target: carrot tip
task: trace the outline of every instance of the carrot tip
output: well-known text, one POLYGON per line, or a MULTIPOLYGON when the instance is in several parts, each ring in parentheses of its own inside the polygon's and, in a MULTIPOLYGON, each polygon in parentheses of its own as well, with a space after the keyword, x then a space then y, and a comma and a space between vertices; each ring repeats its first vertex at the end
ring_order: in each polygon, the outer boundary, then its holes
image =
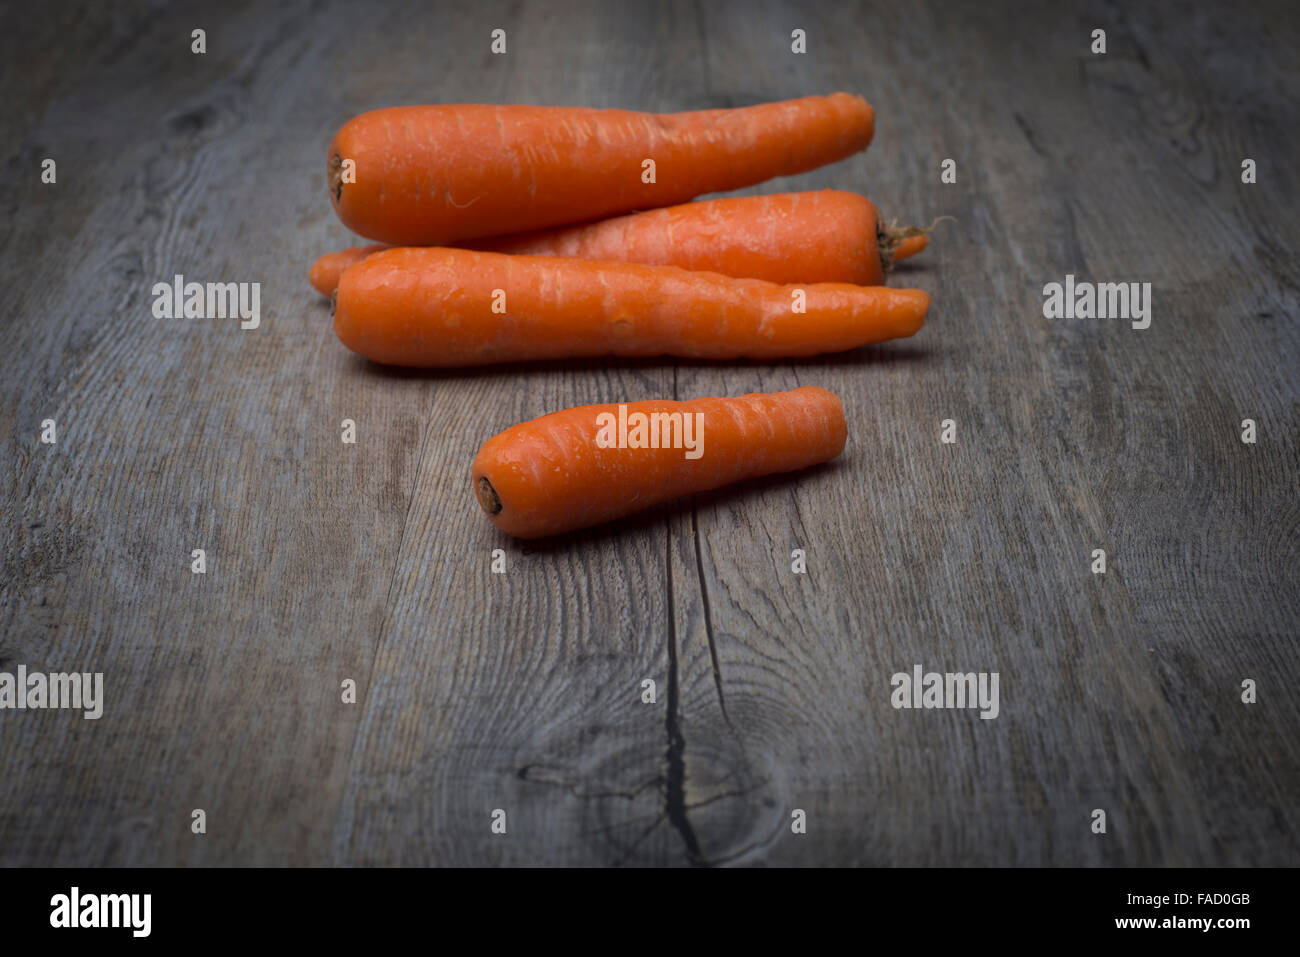
POLYGON ((941 222, 945 220, 957 221, 953 217, 944 215, 937 218, 927 227, 919 227, 915 226, 899 227, 895 220, 886 226, 882 223, 878 226, 877 237, 877 244, 885 274, 889 273, 895 262, 920 252, 928 243, 928 235, 941 222))
POLYGON ((476 484, 476 492, 479 503, 485 512, 489 515, 497 515, 504 509, 497 493, 490 482, 486 477, 480 477, 476 484))

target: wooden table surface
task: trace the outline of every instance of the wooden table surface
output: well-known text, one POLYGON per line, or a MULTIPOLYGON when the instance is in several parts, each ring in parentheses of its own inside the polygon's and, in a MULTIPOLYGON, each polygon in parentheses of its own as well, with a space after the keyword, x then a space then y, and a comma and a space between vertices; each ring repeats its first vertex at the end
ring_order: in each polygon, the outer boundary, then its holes
POLYGON ((1271 865, 1300 863, 1300 505, 1297 175, 1300 23, 1287 5, 974 4, 572 3, 227 4, 206 9, 62 3, 4 17, 0 251, 5 333, 0 353, 0 670, 103 672, 105 714, 0 710, 0 862, 12 865, 456 864, 1271 865), (526 102, 675 110, 742 105, 840 89, 863 93, 877 109, 877 136, 865 155, 749 192, 835 187, 864 193, 905 222, 955 216, 894 280, 934 296, 928 325, 913 339, 811 361, 710 364, 657 359, 417 373, 376 368, 343 348, 304 274, 318 254, 353 243, 326 200, 325 147, 346 118, 373 107, 412 102, 526 102), (518 544, 495 530, 472 500, 467 468, 481 441, 517 421, 583 403, 781 390, 814 383, 843 396, 850 446, 835 464, 694 499, 554 543, 518 544), (998 672, 1001 713, 893 708, 890 678, 917 665, 939 672, 998 672), (1043 286, 1071 274, 1081 281, 1152 283, 1152 322, 1043 318, 1043 286), (152 286, 174 278, 261 283, 261 321, 154 318, 152 286), (492 29, 507 30, 507 54, 489 52, 492 29), (792 29, 806 30, 807 53, 790 52, 792 29), (191 53, 192 29, 206 29, 206 54, 191 53), (1089 52, 1095 28, 1106 29, 1106 54, 1089 52), (356 445, 341 442, 341 420, 356 421, 356 445), (40 442, 43 420, 55 419, 57 443, 40 442), (807 574, 791 572, 792 550, 805 550, 807 574), (43 159, 56 160, 56 183, 41 183, 43 159))

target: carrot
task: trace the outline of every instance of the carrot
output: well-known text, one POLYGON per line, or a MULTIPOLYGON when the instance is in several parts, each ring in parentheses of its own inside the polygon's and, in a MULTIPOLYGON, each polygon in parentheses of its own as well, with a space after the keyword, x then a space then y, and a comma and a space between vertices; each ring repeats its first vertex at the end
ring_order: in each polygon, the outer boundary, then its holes
POLYGON ((913 235, 900 240, 894 250, 892 256, 894 262, 914 256, 926 248, 930 238, 926 235, 913 235))
POLYGON ((621 216, 594 223, 517 236, 481 239, 463 245, 479 250, 517 254, 546 255, 664 265, 779 283, 845 282, 860 285, 883 285, 901 229, 885 226, 873 202, 856 193, 828 190, 729 198, 696 202, 621 216))
MULTIPOLYGON (((921 251, 928 239, 882 222, 873 203, 859 195, 837 189, 695 202, 546 231, 468 241, 460 247, 513 254, 546 255, 663 265, 783 283, 847 282, 862 285, 881 285, 894 260, 921 251)), ((326 296, 333 292, 342 269, 385 247, 381 244, 354 248, 322 257, 312 269, 311 283, 326 296)))
POLYGON ((360 114, 342 127, 328 151, 330 195, 345 226, 370 239, 393 244, 453 244, 469 239, 536 230, 683 202, 703 193, 736 189, 781 176, 808 171, 865 149, 874 133, 874 111, 861 97, 839 93, 740 108, 664 114, 565 107, 462 105, 393 107, 360 114))
POLYGON ((309 281, 316 290, 328 297, 332 295, 338 284, 339 277, 346 268, 362 260, 371 254, 391 247, 384 244, 373 244, 353 247, 323 255, 314 263, 309 272, 309 281))
POLYGON ((761 476, 799 470, 837 457, 846 445, 847 431, 841 400, 820 387, 804 387, 788 392, 678 401, 660 400, 571 408, 516 425, 485 442, 472 464, 472 482, 480 505, 497 527, 517 538, 538 538, 604 523, 678 497, 761 476))
POLYGON ((885 226, 878 226, 878 233, 882 249, 881 258, 890 265, 919 253, 929 245, 929 233, 933 231, 939 223, 945 220, 957 221, 951 216, 945 215, 934 219, 928 227, 898 227, 895 221, 885 226))
POLYGON ((378 252, 343 272, 335 298, 334 330, 345 346, 377 362, 407 366, 449 367, 576 357, 673 355, 711 359, 798 357, 840 351, 915 333, 921 327, 930 298, 924 291, 832 283, 792 286, 659 266, 552 257, 515 256, 437 247, 400 247, 378 252))

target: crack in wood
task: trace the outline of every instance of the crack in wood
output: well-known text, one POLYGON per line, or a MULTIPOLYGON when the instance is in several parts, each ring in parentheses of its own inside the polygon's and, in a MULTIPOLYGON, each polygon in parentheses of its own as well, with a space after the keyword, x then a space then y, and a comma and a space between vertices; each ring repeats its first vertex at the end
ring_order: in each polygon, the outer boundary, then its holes
POLYGON ((670 824, 681 837, 686 849, 688 861, 692 864, 702 863, 698 840, 687 816, 684 789, 685 776, 684 757, 685 743, 678 718, 679 696, 677 643, 673 595, 671 519, 667 521, 666 570, 668 617, 668 692, 666 726, 668 742, 666 751, 667 769, 665 812, 670 824))

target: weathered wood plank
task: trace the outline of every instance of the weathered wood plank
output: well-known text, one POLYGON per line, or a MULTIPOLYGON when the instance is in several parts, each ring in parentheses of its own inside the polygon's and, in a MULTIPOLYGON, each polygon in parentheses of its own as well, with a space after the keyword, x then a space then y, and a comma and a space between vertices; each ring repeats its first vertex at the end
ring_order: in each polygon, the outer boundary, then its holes
POLYGON ((6 863, 304 863, 323 859, 359 714, 340 705, 340 681, 367 679, 410 492, 423 403, 407 389, 361 384, 328 335, 328 307, 305 293, 303 267, 338 232, 320 201, 320 164, 330 118, 318 106, 320 71, 299 68, 322 53, 306 6, 271 14, 236 6, 210 18, 207 58, 189 54, 190 15, 152 10, 108 46, 80 19, 60 33, 60 87, 20 150, 24 176, 7 188, 18 211, 4 235, 6 286, 18 292, 11 342, 2 359, 7 417, 2 659, 34 669, 104 671, 107 696, 104 718, 92 723, 53 713, 2 716, 6 863), (243 333, 232 320, 155 320, 150 286, 179 272, 193 279, 262 283, 262 328, 243 333), (32 142, 59 159, 58 184, 38 184, 32 142), (342 446, 338 425, 345 414, 360 421, 363 440, 355 449, 342 446), (58 420, 58 446, 35 446, 40 420, 58 420), (208 573, 191 575, 189 555, 196 546, 208 550, 208 573), (207 810, 209 835, 190 835, 190 811, 207 810))
MULTIPOLYGON (((1124 71, 1122 49, 1095 65, 1079 54, 1090 31, 1047 13, 1019 16, 1014 30, 996 13, 910 7, 892 8, 869 30, 852 17, 806 18, 810 36, 836 37, 825 55, 807 58, 800 88, 842 87, 853 60, 873 64, 870 95, 882 118, 925 114, 891 140, 886 118, 871 152, 839 170, 840 182, 894 205, 901 196, 960 221, 905 278, 936 293, 933 321, 899 358, 869 367, 838 361, 790 370, 761 388, 820 383, 844 396, 856 440, 835 474, 769 489, 765 498, 699 510, 700 553, 711 622, 678 609, 697 694, 683 699, 689 808, 705 859, 797 863, 1283 863, 1296 859, 1296 819, 1285 810, 1295 788, 1296 668, 1269 659, 1296 623, 1295 410, 1294 272, 1243 283, 1242 249, 1295 239, 1292 218, 1242 216, 1235 170, 1245 148, 1271 168, 1282 163, 1284 131, 1250 145, 1228 111, 1214 127, 1222 159, 1165 142, 1166 131, 1142 115, 1170 99, 1161 84, 1180 84, 1182 103, 1222 101, 1229 77, 1201 77, 1180 67, 1211 25, 1161 32, 1159 67, 1170 64, 1174 80, 1149 79, 1143 99, 1097 93, 1093 70, 1124 71), (1040 287, 1068 271, 1085 278, 1154 280, 1160 319, 1146 332, 1042 320, 1040 287), (897 712, 888 706, 889 676, 918 664, 938 670, 999 670, 1006 699, 1000 718, 897 712), (1268 716, 1241 706, 1238 685, 1267 661, 1276 700, 1268 716), (1281 425, 1266 449, 1237 441, 1238 407, 1281 425), (1112 831, 1104 844, 1087 831, 1092 807, 1108 808, 1112 831), (959 185, 935 188, 940 158, 958 157, 959 185), (1089 574, 1090 549, 1106 547, 1113 566, 1104 580, 1089 574), (809 579, 788 573, 793 547, 809 550, 809 579), (790 836, 790 810, 808 811, 809 836, 790 836), (944 418, 960 423, 956 447, 937 441, 944 418), (961 110, 926 110, 962 87, 961 110), (1276 762, 1261 762, 1249 736, 1262 734, 1276 762), (931 36, 928 47, 898 40, 931 36), (1015 61, 1018 74, 990 68, 1015 61)), ((685 369, 683 395, 750 388, 748 372, 685 369)), ((732 36, 747 29, 739 12, 713 32, 732 36)), ((1289 172, 1269 188, 1290 195, 1289 172)))

